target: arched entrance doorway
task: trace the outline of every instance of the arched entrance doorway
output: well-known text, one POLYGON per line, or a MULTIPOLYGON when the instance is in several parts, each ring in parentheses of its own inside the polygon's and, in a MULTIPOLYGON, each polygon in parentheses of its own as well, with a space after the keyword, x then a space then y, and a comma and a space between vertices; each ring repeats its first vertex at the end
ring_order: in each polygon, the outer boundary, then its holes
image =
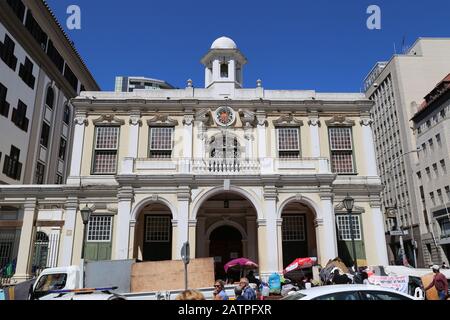
POLYGON ((151 203, 141 210, 136 222, 135 233, 134 255, 133 256, 142 261, 159 261, 172 260, 173 244, 173 235, 172 214, 170 210, 166 205, 158 203, 151 203))
MULTIPOLYGON (((242 237, 241 233, 235 228, 231 226, 225 225, 216 228, 211 234, 209 240, 209 248, 210 256, 214 257, 215 261, 215 274, 216 278, 226 279, 227 275, 224 270, 224 266, 230 259, 239 258, 243 256, 243 252, 242 237)), ((232 276, 230 277, 236 278, 236 274, 230 274, 228 277, 232 276)))
POLYGON ((251 202, 236 192, 222 192, 211 197, 202 204, 197 213, 196 248, 196 256, 199 258, 210 257, 214 258, 215 264, 215 278, 224 280, 228 278, 235 280, 239 279, 239 273, 234 273, 226 274, 224 270, 224 265, 231 260, 238 258, 245 257, 258 263, 257 232, 257 217, 256 210, 251 202))
POLYGON ((291 262, 297 258, 310 257, 317 257, 317 245, 315 221, 315 215, 313 210, 308 206, 300 202, 291 202, 284 207, 281 217, 282 221, 281 231, 282 237, 282 256, 283 268, 287 267, 291 262))

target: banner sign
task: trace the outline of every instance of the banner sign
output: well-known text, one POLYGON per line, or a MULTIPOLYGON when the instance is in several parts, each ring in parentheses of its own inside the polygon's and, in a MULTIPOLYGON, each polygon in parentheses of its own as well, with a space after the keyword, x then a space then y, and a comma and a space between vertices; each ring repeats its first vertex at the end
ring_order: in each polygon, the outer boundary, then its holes
POLYGON ((379 276, 373 275, 368 278, 369 283, 374 285, 378 285, 382 287, 389 288, 402 292, 407 294, 408 292, 409 276, 379 276))

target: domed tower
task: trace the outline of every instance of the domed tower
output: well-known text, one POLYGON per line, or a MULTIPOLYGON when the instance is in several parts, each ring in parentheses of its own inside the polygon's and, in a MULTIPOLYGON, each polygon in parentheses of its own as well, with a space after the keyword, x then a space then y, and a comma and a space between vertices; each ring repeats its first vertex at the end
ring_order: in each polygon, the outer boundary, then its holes
POLYGON ((236 43, 231 39, 227 37, 220 37, 214 41, 208 53, 202 58, 201 62, 205 67, 205 88, 213 87, 218 89, 226 91, 232 88, 242 88, 243 84, 243 75, 242 71, 243 67, 247 62, 247 60, 237 47, 236 43))

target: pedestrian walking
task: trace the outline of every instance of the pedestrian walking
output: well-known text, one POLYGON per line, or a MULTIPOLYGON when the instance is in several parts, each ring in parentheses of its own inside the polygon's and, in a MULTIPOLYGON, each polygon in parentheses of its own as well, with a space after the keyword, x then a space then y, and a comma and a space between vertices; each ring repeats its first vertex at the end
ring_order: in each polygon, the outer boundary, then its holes
POLYGON ((445 300, 447 299, 448 291, 448 282, 445 276, 441 273, 440 274, 440 269, 438 265, 433 265, 432 269, 435 274, 432 282, 424 290, 425 292, 430 289, 434 286, 438 292, 439 299, 441 300, 445 300))

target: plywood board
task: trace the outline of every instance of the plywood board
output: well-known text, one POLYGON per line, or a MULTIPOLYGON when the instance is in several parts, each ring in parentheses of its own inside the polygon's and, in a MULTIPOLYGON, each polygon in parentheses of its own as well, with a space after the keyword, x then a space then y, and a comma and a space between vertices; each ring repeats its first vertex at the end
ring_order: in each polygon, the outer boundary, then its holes
MULTIPOLYGON (((160 261, 158 262, 143 262, 133 264, 131 275, 131 292, 146 292, 159 291, 178 290, 184 288, 184 265, 182 261, 160 261)), ((192 259, 188 267, 188 285, 190 289, 200 288, 213 287, 214 283, 214 263, 213 258, 192 259)))

